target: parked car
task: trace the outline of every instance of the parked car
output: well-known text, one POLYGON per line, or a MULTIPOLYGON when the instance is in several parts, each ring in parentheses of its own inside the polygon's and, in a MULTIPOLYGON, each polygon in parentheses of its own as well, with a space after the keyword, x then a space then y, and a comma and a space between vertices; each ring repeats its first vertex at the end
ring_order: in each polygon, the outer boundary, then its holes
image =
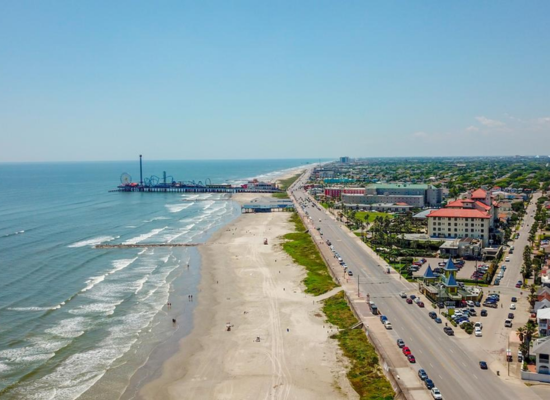
POLYGON ((348 276, 353 276, 353 273, 350 269, 348 272, 348 276))
POLYGON ((438 304, 437 302, 437 307, 441 309, 445 307, 444 303, 443 302, 439 302, 438 304))
POLYGON ((431 390, 431 394, 434 400, 441 400, 443 399, 442 395, 440 391, 437 387, 433 387, 431 390))
POLYGON ((402 350, 403 354, 407 355, 407 356, 411 354, 411 351, 409 347, 406 346, 402 348, 402 350))
POLYGON ((483 330, 476 328, 474 332, 476 337, 482 337, 482 331, 483 330))
POLYGON ((454 334, 454 332, 452 328, 450 327, 444 327, 444 329, 443 329, 445 333, 449 336, 453 336, 454 334))
POLYGON ((423 302, 421 301, 420 300, 417 304, 420 308, 424 308, 425 306, 423 302))
POLYGON ((486 317, 488 314, 487 310, 483 309, 481 310, 481 314, 479 314, 483 317, 486 317))
POLYGON ((408 304, 412 304, 413 302, 413 300, 409 298, 407 298, 406 301, 408 304))
POLYGON ((434 319, 437 318, 437 314, 433 311, 429 312, 429 314, 430 318, 434 319))
POLYGON ((416 296, 415 295, 411 295, 409 296, 411 300, 417 299, 416 298, 416 296))
POLYGON ((510 319, 506 319, 505 322, 504 326, 507 327, 511 328, 512 326, 513 325, 511 320, 510 319))
POLYGON ((400 292, 399 294, 401 298, 407 298, 407 296, 405 292, 400 292))
POLYGON ((516 310, 516 304, 514 303, 513 302, 510 306, 510 310, 516 310))
POLYGON ((488 369, 487 363, 484 361, 479 361, 480 368, 485 370, 488 369))
POLYGON ((516 297, 512 297, 511 300, 513 303, 517 302, 517 298, 516 297))
POLYGON ((474 324, 474 328, 484 329, 483 328, 483 324, 481 322, 477 322, 474 324))
POLYGON ((430 391, 434 386, 435 388, 435 386, 432 380, 428 378, 424 380, 425 385, 430 391))
POLYGON ((474 301, 475 307, 481 307, 481 303, 477 301, 475 303, 474 301))
POLYGON ((419 378, 423 381, 427 379, 428 379, 428 375, 425 371, 424 369, 420 369, 418 372, 418 374, 419 378))
POLYGON ((387 320, 384 324, 385 328, 388 330, 392 330, 392 326, 390 322, 388 321, 387 320))
POLYGON ((514 314, 513 313, 509 313, 508 315, 508 319, 514 319, 514 314))
POLYGON ((439 324, 443 323, 442 322, 441 318, 437 317, 436 319, 435 317, 435 322, 439 324))
POLYGON ((411 363, 416 363, 416 361, 414 355, 410 354, 407 357, 408 361, 411 363))
POLYGON ((398 339, 397 342, 397 344, 399 348, 403 348, 405 346, 405 342, 401 339, 398 339))
POLYGON ((380 315, 380 317, 379 317, 381 322, 384 323, 389 320, 388 319, 385 315, 380 315))
POLYGON ((473 301, 470 300, 465 303, 470 307, 474 307, 475 305, 473 301))
POLYGON ((517 288, 521 288, 521 283, 518 283, 514 286, 517 288))

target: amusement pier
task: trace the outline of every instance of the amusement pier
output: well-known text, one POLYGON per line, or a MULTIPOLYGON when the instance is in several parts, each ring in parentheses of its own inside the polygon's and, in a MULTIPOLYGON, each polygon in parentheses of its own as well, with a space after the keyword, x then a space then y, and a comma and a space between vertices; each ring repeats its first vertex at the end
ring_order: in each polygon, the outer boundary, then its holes
POLYGON ((256 180, 249 181, 248 183, 239 186, 235 186, 228 184, 212 184, 208 178, 204 182, 200 181, 175 181, 172 176, 167 176, 166 172, 163 172, 162 179, 154 175, 148 178, 143 178, 142 155, 139 156, 140 170, 140 179, 139 183, 133 182, 131 177, 128 173, 123 173, 120 178, 121 184, 113 191, 120 192, 157 192, 212 193, 225 193, 229 194, 236 193, 276 193, 281 191, 275 183, 263 182, 256 180))

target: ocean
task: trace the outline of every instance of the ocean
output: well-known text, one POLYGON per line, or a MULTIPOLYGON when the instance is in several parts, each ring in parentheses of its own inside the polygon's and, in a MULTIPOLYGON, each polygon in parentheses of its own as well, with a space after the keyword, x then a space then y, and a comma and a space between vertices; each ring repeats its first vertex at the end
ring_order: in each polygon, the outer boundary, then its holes
MULTIPOLYGON (((186 336, 192 329, 192 312, 198 298, 197 287, 200 277, 200 257, 196 247, 96 249, 95 244, 191 243, 203 242, 216 230, 236 218, 241 213, 238 205, 220 194, 130 193, 108 192, 119 184, 122 173, 128 173, 134 182, 139 180, 138 162, 99 162, 95 163, 44 163, 0 164, 0 360, 0 397, 4 399, 118 399, 126 389, 132 377, 147 360, 152 352, 170 338, 186 336), (195 301, 188 301, 193 294, 195 301)), ((196 161, 144 161, 144 177, 154 176, 162 177, 164 171, 176 180, 219 183, 239 183, 253 177, 269 180, 291 169, 317 160, 294 160, 196 161)))

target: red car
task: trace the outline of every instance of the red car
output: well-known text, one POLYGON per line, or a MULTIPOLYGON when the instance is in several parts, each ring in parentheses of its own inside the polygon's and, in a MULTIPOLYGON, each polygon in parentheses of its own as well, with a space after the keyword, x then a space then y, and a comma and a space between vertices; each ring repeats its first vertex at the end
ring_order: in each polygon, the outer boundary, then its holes
POLYGON ((408 361, 411 363, 415 363, 416 361, 414 355, 410 354, 407 357, 408 361))
POLYGON ((409 347, 405 346, 405 348, 404 346, 402 350, 403 354, 405 354, 407 356, 409 356, 411 353, 411 351, 409 347))
POLYGON ((412 299, 408 298, 407 297, 406 301, 408 304, 412 304, 413 303, 412 299))
POLYGON ((420 308, 424 308, 424 303, 420 301, 420 302, 417 303, 417 304, 420 308))

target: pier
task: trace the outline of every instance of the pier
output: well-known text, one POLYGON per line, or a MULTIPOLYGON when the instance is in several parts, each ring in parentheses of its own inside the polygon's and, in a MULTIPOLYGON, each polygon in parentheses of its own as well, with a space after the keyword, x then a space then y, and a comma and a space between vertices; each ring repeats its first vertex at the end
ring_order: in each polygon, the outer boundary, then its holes
POLYGON ((137 248, 160 247, 195 247, 201 245, 201 243, 153 243, 145 244, 140 243, 136 244, 101 244, 93 246, 94 248, 101 249, 111 249, 115 248, 119 249, 130 248, 137 248))
POLYGON ((132 192, 155 193, 221 193, 230 195, 236 193, 278 193, 283 191, 274 183, 268 182, 262 182, 255 179, 241 185, 221 184, 212 184, 208 177, 203 181, 194 182, 194 180, 186 181, 176 181, 164 171, 161 179, 157 176, 143 177, 143 172, 142 155, 139 156, 140 178, 139 183, 133 182, 131 176, 127 173, 123 173, 120 177, 120 184, 114 189, 108 192, 132 192))

